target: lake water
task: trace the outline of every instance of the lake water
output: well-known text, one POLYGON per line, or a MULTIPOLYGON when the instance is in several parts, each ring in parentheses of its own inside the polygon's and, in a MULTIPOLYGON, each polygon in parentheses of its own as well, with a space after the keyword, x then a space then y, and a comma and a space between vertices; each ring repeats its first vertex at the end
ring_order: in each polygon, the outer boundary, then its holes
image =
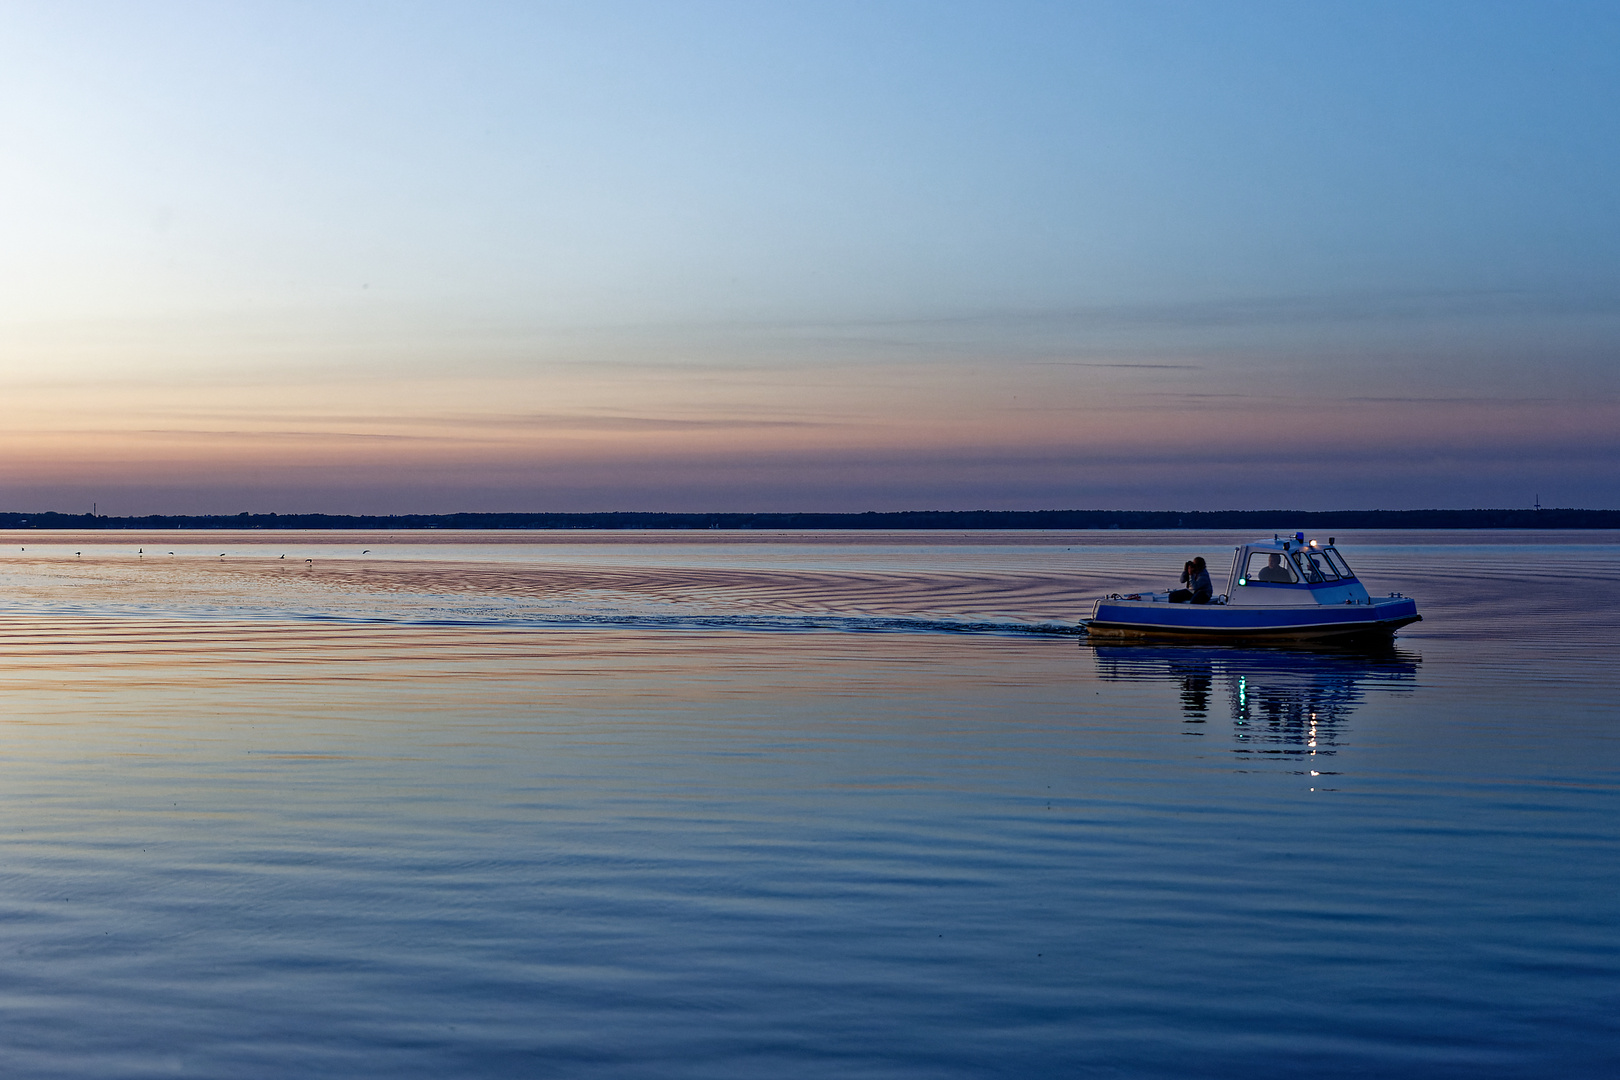
POLYGON ((1594 1077, 1620 1074, 1619 535, 1612 533, 1341 533, 1338 541, 1372 592, 1415 595, 1425 618, 1381 651, 1319 652, 1233 648, 1092 646, 1071 631, 1099 593, 1166 585, 1195 553, 1222 572, 1238 534, 1105 532, 1058 534, 495 533, 0 533, 0 684, 4 689, 0 802, 0 1073, 8 1077, 1594 1077))

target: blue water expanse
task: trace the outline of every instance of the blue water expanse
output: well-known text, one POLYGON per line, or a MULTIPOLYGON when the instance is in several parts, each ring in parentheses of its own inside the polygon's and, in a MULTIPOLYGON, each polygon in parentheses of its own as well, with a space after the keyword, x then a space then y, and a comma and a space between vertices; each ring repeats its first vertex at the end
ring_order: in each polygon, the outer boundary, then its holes
POLYGON ((1511 532, 1342 534, 1338 541, 1371 589, 1417 596, 1425 617, 1384 649, 1341 651, 1098 645, 1068 631, 1100 592, 1165 584, 1194 553, 1220 567, 1238 534, 435 535, 0 534, 0 677, 5 703, 0 785, 0 1072, 9 1077, 1349 1077, 1600 1077, 1620 1073, 1620 760, 1616 705, 1620 534, 1511 532))

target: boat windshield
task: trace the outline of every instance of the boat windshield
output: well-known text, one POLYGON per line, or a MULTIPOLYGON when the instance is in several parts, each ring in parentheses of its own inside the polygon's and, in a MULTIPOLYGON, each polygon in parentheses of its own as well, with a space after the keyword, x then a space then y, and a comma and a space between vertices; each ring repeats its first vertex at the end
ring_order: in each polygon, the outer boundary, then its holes
POLYGON ((1289 563, 1278 552, 1254 551, 1249 554, 1249 560, 1244 572, 1240 577, 1240 584, 1263 583, 1296 583, 1299 579, 1289 563))
POLYGON ((1294 552, 1293 556, 1303 579, 1308 583, 1320 583, 1339 580, 1340 575, 1318 550, 1301 549, 1294 552))
POLYGON ((1354 578, 1354 573, 1350 568, 1336 548, 1330 548, 1323 549, 1322 554, 1339 573, 1342 578, 1354 578))

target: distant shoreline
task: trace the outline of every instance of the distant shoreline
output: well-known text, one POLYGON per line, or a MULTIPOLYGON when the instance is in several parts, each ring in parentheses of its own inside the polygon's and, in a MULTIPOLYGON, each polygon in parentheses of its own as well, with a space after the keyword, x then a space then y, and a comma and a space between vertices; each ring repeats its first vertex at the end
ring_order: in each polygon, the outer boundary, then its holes
POLYGON ((1174 511, 1045 510, 1041 511, 911 511, 851 513, 484 513, 385 515, 279 514, 107 516, 54 513, 0 513, 0 529, 140 529, 473 530, 518 529, 553 530, 695 529, 756 530, 1031 530, 1176 529, 1276 531, 1304 529, 1620 529, 1620 510, 1540 509, 1286 511, 1282 510, 1174 511))

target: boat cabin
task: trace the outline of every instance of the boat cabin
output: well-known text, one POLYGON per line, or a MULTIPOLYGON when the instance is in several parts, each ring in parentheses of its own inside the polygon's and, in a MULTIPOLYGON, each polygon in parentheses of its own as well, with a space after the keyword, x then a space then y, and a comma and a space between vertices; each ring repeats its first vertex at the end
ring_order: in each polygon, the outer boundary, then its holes
POLYGON ((1330 537, 1325 545, 1316 540, 1306 541, 1304 533, 1295 533, 1292 538, 1274 537, 1270 540, 1257 540, 1237 548, 1227 591, 1227 605, 1253 607, 1328 604, 1334 605, 1370 603, 1369 595, 1335 545, 1335 539, 1330 537))

